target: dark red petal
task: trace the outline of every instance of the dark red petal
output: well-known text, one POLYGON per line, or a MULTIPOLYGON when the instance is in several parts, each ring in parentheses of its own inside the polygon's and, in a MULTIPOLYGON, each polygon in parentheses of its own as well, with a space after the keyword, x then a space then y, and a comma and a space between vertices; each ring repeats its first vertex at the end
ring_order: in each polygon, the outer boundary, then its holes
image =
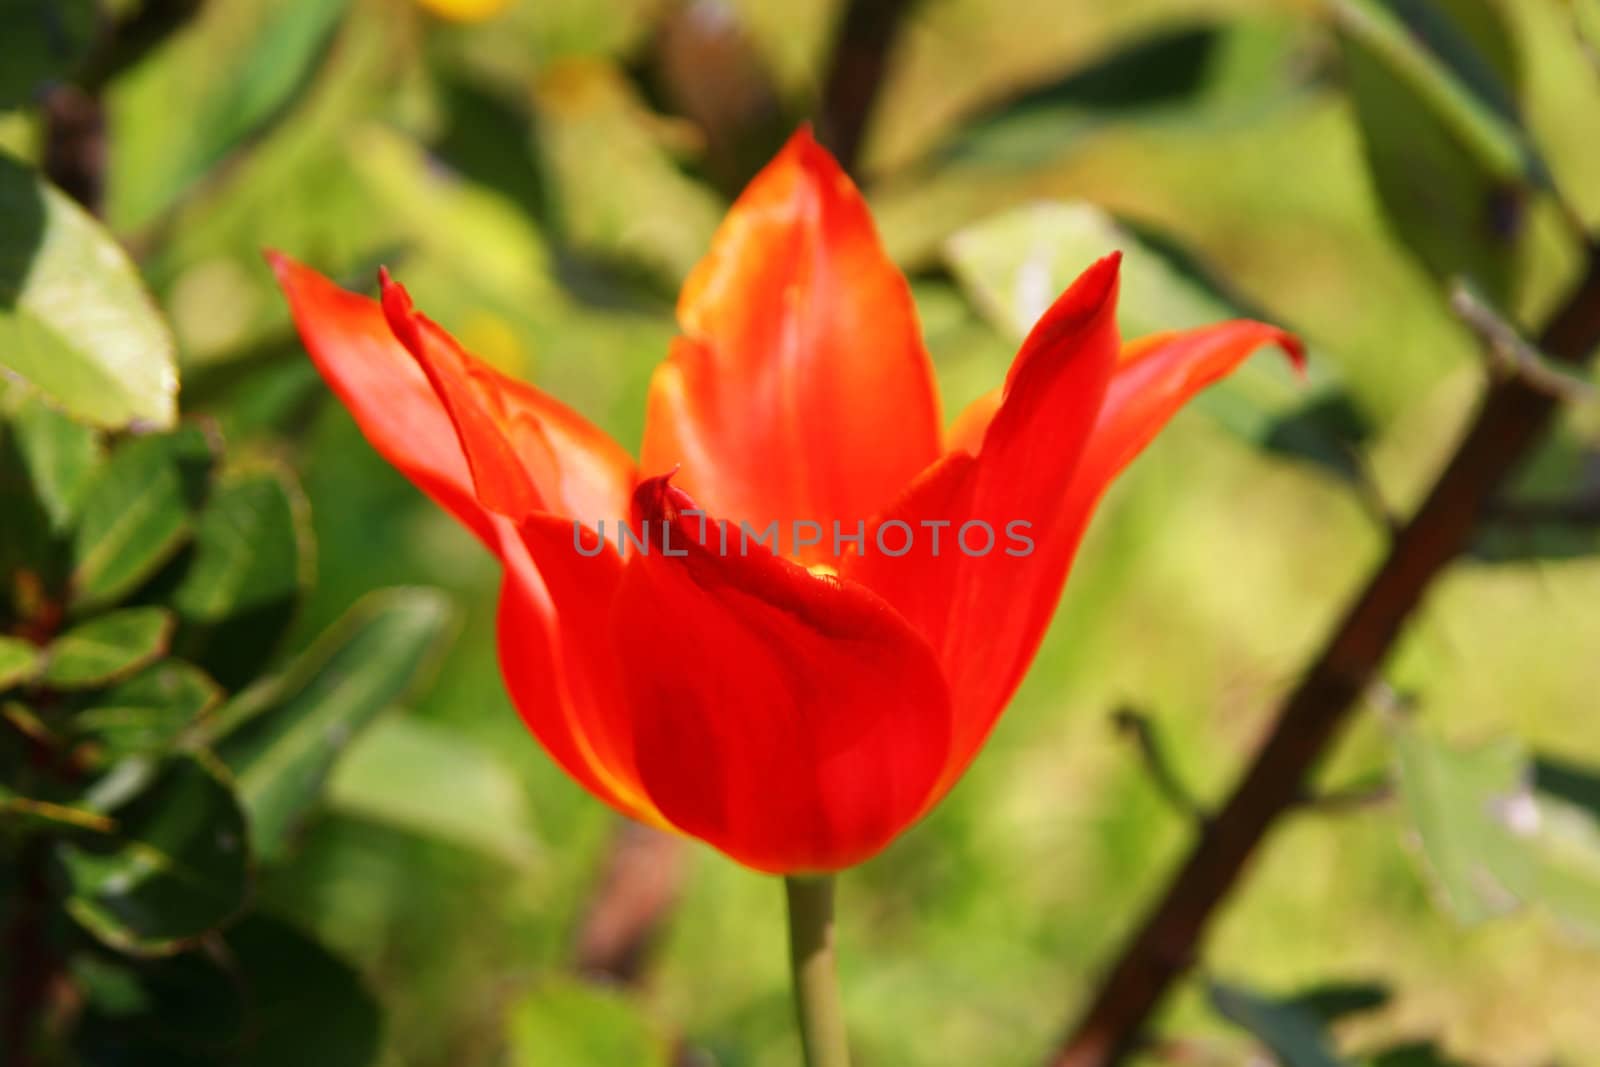
MULTIPOLYGON (((1026 339, 1009 374, 1003 400, 984 430, 976 456, 958 450, 927 470, 882 520, 908 524, 915 535, 910 553, 889 557, 871 537, 865 551, 848 559, 844 574, 862 581, 896 607, 935 646, 950 686, 955 716, 951 763, 940 786, 947 789, 976 753, 1029 664, 1058 601, 1078 538, 1062 525, 1069 489, 1095 423, 1118 352, 1115 312, 1120 256, 1113 255, 1096 263, 1051 307, 1026 339), (982 523, 969 528, 965 551, 960 536, 965 523, 982 523), (937 531, 924 523, 947 523, 937 531), (940 533, 937 555, 932 535, 940 533)), ((899 548, 904 535, 892 533, 887 544, 899 548)))
POLYGON ((723 555, 715 520, 706 518, 705 541, 691 501, 662 478, 643 482, 636 494, 637 514, 653 537, 649 554, 632 552, 620 586, 613 624, 634 726, 634 752, 640 781, 659 811, 678 829, 706 841, 745 865, 773 873, 832 871, 872 856, 921 814, 949 756, 950 711, 947 690, 930 647, 891 608, 857 583, 814 574, 755 545, 741 557, 736 529, 723 555))
POLYGON ((688 278, 679 300, 680 337, 652 383, 641 466, 652 475, 675 469, 678 483, 711 511, 735 521, 844 521, 850 526, 879 512, 940 451, 937 391, 907 284, 881 246, 864 200, 832 158, 802 129, 739 197, 716 236, 710 253, 688 278))

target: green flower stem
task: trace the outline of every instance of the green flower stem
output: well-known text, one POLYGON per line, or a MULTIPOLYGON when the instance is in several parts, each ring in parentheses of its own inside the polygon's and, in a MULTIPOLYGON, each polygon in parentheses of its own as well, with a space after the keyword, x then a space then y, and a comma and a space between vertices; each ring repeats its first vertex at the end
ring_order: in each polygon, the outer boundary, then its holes
POLYGON ((849 1052, 835 969, 834 948, 834 880, 831 875, 816 877, 795 876, 786 878, 794 998, 807 1067, 849 1067, 849 1052))

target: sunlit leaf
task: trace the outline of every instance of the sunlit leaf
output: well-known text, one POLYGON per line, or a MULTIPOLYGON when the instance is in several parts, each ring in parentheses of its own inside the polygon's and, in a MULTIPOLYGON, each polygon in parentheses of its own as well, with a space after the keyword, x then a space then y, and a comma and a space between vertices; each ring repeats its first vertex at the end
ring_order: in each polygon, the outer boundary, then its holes
POLYGON ((55 639, 45 651, 45 661, 39 680, 49 688, 68 690, 100 686, 131 674, 166 654, 175 621, 167 609, 159 607, 135 607, 99 616, 74 626, 55 639))
POLYGON ((174 420, 177 378, 173 340, 131 262, 109 235, 75 203, 18 162, 0 152, 0 241, 0 369, 29 382, 69 413, 108 428, 170 426, 174 420))
POLYGON ((641 1011, 639 1002, 616 992, 568 979, 548 978, 511 1009, 509 1020, 510 1067, 539 1067, 558 1063, 568 1067, 611 1067, 627 1063, 631 1067, 666 1067, 670 1062, 668 1045, 641 1011))
POLYGON ((324 782, 344 749, 377 715, 404 697, 438 651, 451 614, 443 596, 426 589, 394 589, 368 595, 280 677, 244 693, 218 713, 219 731, 226 731, 216 749, 235 775, 240 795, 250 815, 256 849, 266 859, 280 856, 298 826, 320 801, 324 782))
POLYGON ((249 854, 245 817, 228 786, 200 763, 181 757, 163 766, 148 784, 102 813, 114 820, 114 830, 96 839, 61 843, 57 852, 69 886, 67 909, 78 922, 105 943, 126 950, 159 954, 171 951, 231 918, 243 905, 249 882, 249 854))
POLYGON ((73 546, 74 568, 71 577, 73 600, 79 610, 112 602, 133 591, 176 553, 190 537, 193 528, 192 513, 202 502, 214 453, 213 444, 198 426, 186 425, 169 435, 140 437, 121 446, 87 490, 73 546))
POLYGON ((0 636, 0 693, 30 680, 36 673, 41 663, 40 649, 31 642, 17 638, 0 636))
POLYGON ((527 819, 526 797, 516 774, 492 754, 456 733, 407 715, 380 720, 358 741, 340 763, 329 785, 329 803, 340 811, 477 850, 518 866, 528 866, 539 855, 539 843, 527 819))

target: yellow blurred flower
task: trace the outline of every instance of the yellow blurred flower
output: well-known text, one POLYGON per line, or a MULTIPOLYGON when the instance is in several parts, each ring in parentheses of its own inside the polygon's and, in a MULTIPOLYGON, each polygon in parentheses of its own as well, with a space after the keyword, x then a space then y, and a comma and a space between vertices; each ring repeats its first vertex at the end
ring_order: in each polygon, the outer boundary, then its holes
POLYGON ((508 0, 417 0, 421 6, 439 16, 463 22, 487 19, 497 14, 507 6, 508 0))

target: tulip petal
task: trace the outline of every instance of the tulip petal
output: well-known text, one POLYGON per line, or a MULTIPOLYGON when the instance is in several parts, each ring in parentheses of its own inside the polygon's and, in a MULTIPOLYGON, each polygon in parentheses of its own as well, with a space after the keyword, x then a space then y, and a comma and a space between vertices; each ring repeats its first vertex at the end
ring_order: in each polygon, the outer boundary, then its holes
POLYGON ((489 512, 478 502, 454 426, 425 375, 392 333, 378 302, 340 288, 320 274, 277 252, 266 255, 288 300, 299 334, 316 367, 378 453, 491 547, 499 541, 489 512))
POLYGON ((614 440, 570 409, 533 386, 503 374, 470 354, 444 330, 414 308, 407 292, 383 271, 383 308, 394 334, 419 364, 454 422, 480 501, 491 510, 518 520, 539 511, 554 512, 591 524, 622 517, 637 473, 632 460, 614 440))
POLYGON ((819 576, 760 547, 721 552, 715 527, 707 524, 704 544, 691 500, 661 478, 644 481, 635 494, 636 515, 652 533, 669 526, 670 546, 659 539, 649 553, 632 553, 617 596, 613 626, 632 709, 638 775, 650 797, 669 822, 748 866, 773 873, 821 872, 850 866, 872 856, 920 815, 949 755, 949 697, 932 650, 890 607, 857 583, 819 576))
POLYGON ((619 554, 587 528, 577 531, 572 520, 537 514, 520 525, 521 540, 507 550, 498 621, 499 660, 509 693, 525 723, 551 755, 579 784, 624 814, 655 825, 666 825, 642 790, 634 767, 631 730, 610 632, 612 606, 624 569, 619 554))
MULTIPOLYGON (((1026 669, 1057 604, 1077 538, 1062 524, 1068 493, 1102 403, 1118 351, 1115 311, 1120 256, 1112 255, 1094 264, 1059 298, 1030 333, 1010 370, 1003 398, 982 431, 976 454, 956 450, 928 469, 878 522, 863 551, 847 559, 844 573, 865 583, 899 610, 937 649, 957 713, 951 757, 939 792, 955 781, 982 743, 1026 669), (911 549, 897 556, 891 553, 910 541, 911 549)), ((975 427, 960 431, 976 438, 975 427)))
POLYGON ((652 380, 641 466, 648 474, 677 469, 676 481, 710 511, 736 522, 841 521, 850 526, 880 511, 939 453, 939 412, 932 366, 923 347, 908 286, 881 246, 863 198, 834 160, 802 128, 737 200, 715 238, 710 254, 691 273, 680 296, 678 315, 683 333, 652 380))

